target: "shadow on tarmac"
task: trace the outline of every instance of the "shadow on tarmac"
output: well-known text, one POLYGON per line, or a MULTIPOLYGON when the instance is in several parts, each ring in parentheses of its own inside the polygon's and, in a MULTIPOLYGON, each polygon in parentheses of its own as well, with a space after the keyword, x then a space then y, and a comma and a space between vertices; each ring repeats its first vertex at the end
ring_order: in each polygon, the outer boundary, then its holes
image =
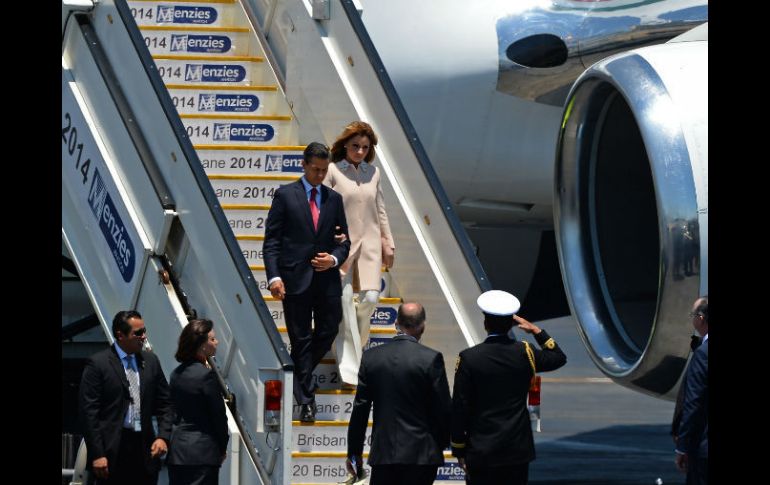
POLYGON ((659 483, 666 485, 684 485, 686 476, 679 472, 674 465, 674 448, 667 425, 649 424, 634 425, 616 425, 562 437, 536 444, 537 459, 530 464, 529 484, 534 485, 652 485, 659 483), (656 482, 658 478, 663 482, 656 482))

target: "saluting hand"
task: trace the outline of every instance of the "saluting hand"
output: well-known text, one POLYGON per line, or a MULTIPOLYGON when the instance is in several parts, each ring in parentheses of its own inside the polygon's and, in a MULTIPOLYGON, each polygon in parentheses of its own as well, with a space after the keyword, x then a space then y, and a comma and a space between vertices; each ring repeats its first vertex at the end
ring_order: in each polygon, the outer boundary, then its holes
POLYGON ((518 324, 518 328, 529 334, 539 334, 541 331, 541 329, 535 325, 523 318, 519 316, 514 314, 513 317, 514 321, 518 324))

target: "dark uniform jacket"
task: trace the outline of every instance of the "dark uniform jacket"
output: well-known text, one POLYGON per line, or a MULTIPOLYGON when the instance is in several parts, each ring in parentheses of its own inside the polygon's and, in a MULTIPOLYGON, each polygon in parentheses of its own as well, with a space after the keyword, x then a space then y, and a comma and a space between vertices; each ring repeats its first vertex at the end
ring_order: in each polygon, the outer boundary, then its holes
POLYGON ((362 455, 367 422, 372 403, 374 403, 372 441, 368 462, 371 466, 400 464, 421 465, 444 464, 443 451, 448 445, 451 398, 442 354, 419 343, 407 335, 397 335, 390 342, 364 352, 359 372, 358 384, 348 431, 348 455, 362 455))
MULTIPOLYGON (((87 362, 81 380, 79 395, 80 417, 83 423, 84 437, 87 447, 87 469, 91 469, 93 460, 106 455, 110 468, 116 464, 123 427, 123 422, 130 403, 129 385, 123 365, 113 345, 109 348, 94 355, 87 362)), ((172 416, 168 385, 157 356, 150 352, 141 351, 135 355, 139 373, 141 409, 142 444, 147 470, 159 470, 161 465, 160 458, 151 459, 150 448, 156 437, 151 418, 157 416, 158 432, 157 437, 163 438, 167 443, 170 439, 172 416)))
POLYGON ((683 385, 685 386, 681 420, 679 424, 678 434, 677 449, 693 457, 708 458, 708 339, 694 352, 688 367, 683 385))
POLYGON ((326 296, 341 296, 341 281, 339 268, 348 256, 351 243, 348 237, 344 243, 335 243, 335 226, 339 226, 344 234, 348 235, 348 230, 342 198, 337 192, 323 185, 319 185, 321 201, 318 230, 314 230, 309 203, 302 180, 282 186, 276 192, 267 219, 263 251, 268 281, 275 277, 281 277, 287 295, 297 295, 307 291, 314 279, 324 288, 326 296), (338 265, 325 271, 316 272, 310 262, 320 252, 326 252, 336 257, 338 265))
POLYGON ((172 373, 170 379, 170 389, 175 412, 174 427, 169 448, 167 463, 173 465, 197 465, 220 466, 224 454, 229 440, 225 407, 219 384, 214 370, 208 368, 199 361, 181 363, 172 373))
MULTIPOLYGON (((453 396, 451 439, 453 456, 466 458, 467 465, 481 467, 517 465, 530 462, 536 458, 527 402, 528 390, 533 373, 523 342, 513 340, 506 335, 488 337, 485 341, 460 353, 455 376, 453 396)), ((534 337, 543 350, 532 347, 537 372, 554 370, 566 364, 566 356, 544 330, 534 337)))

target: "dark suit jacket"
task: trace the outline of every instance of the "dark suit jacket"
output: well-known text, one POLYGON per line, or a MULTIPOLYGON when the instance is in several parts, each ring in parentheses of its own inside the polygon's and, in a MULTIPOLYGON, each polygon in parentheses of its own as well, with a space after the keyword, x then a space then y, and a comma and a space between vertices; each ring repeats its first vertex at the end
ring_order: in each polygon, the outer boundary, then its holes
POLYGON ((319 279, 328 296, 341 296, 341 284, 339 267, 347 258, 350 247, 349 235, 345 243, 338 244, 334 241, 335 226, 339 226, 347 236, 348 230, 342 198, 337 192, 320 184, 321 204, 318 231, 314 231, 308 200, 302 183, 300 179, 297 182, 281 186, 276 192, 266 222, 265 241, 263 247, 267 278, 281 277, 288 295, 295 295, 307 291, 314 277, 319 279), (310 262, 318 252, 326 252, 337 257, 338 265, 326 271, 315 272, 310 262))
MULTIPOLYGON (((82 377, 79 390, 79 405, 88 454, 87 468, 90 469, 94 459, 106 456, 110 467, 116 463, 123 426, 123 422, 130 403, 129 385, 124 368, 113 345, 109 348, 94 355, 87 361, 82 377)), ((156 438, 152 423, 152 415, 157 416, 158 436, 168 442, 170 438, 172 415, 167 381, 162 371, 158 358, 152 353, 143 351, 136 355, 140 381, 142 440, 148 470, 157 470, 160 466, 160 458, 150 459, 150 446, 156 438)))
POLYGON ((348 455, 361 455, 371 405, 374 404, 372 442, 368 462, 371 466, 395 464, 431 465, 444 463, 442 450, 448 446, 451 399, 442 354, 418 343, 407 336, 400 335, 393 338, 391 342, 364 352, 359 372, 358 384, 348 431, 348 455))
POLYGON ((229 439, 224 401, 215 372, 198 361, 181 363, 172 373, 170 379, 170 390, 175 414, 174 425, 167 461, 171 465, 201 465, 220 466, 222 457, 225 452, 229 439))
POLYGON ((694 352, 688 367, 684 384, 685 388, 682 406, 682 414, 678 432, 677 449, 691 456, 701 458, 708 458, 708 339, 694 352))
MULTIPOLYGON (((453 456, 464 457, 469 465, 482 467, 514 465, 527 463, 535 459, 535 450, 527 404, 528 391, 532 374, 532 369, 522 342, 513 340, 506 335, 489 337, 483 342, 460 353, 454 381, 451 438, 453 456)), ((566 355, 555 344, 552 349, 539 350, 531 346, 534 352, 535 366, 538 373, 557 369, 566 363, 566 355)), ((541 347, 551 338, 544 330, 534 337, 541 347)))

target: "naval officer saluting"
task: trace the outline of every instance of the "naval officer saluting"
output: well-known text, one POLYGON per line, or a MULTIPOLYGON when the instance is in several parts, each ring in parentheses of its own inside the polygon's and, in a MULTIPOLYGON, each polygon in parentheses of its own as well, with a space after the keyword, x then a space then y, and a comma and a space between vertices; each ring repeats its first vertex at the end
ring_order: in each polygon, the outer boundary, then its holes
POLYGON ((466 483, 473 485, 505 483, 515 485, 526 484, 528 480, 528 463, 536 458, 527 404, 528 391, 533 374, 532 367, 525 344, 513 338, 512 327, 515 320, 520 329, 534 336, 542 350, 530 347, 537 372, 555 370, 566 364, 566 356, 547 332, 515 314, 521 308, 518 299, 509 293, 497 290, 484 292, 476 301, 484 315, 484 325, 488 335, 485 341, 461 352, 458 358, 454 384, 451 435, 452 453, 466 472, 466 483))

